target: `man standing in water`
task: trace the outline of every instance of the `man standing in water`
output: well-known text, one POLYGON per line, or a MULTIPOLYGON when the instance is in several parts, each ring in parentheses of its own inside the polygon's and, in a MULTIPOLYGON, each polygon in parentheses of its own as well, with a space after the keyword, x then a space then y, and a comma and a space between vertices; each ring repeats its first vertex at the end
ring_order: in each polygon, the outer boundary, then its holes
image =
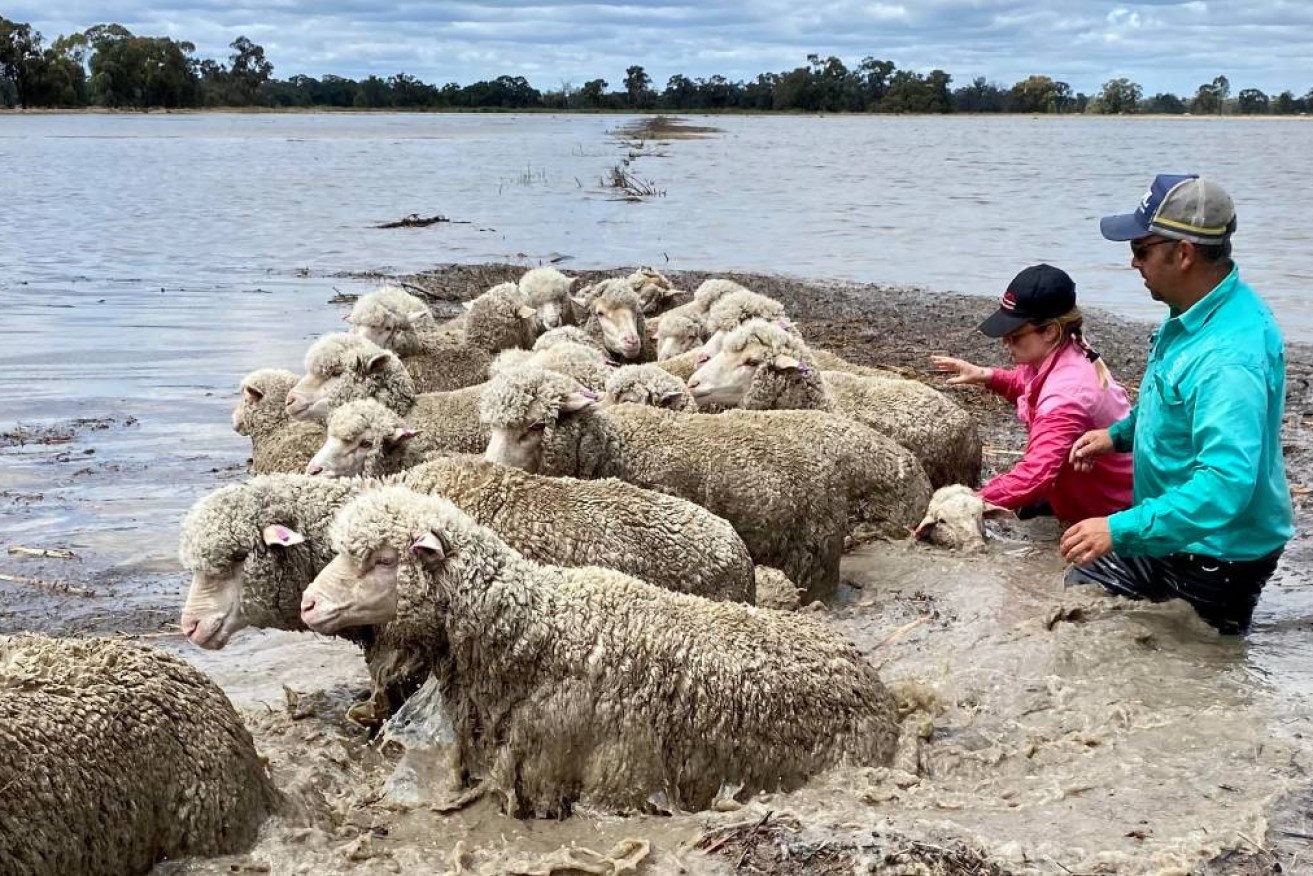
POLYGON ((1107 240, 1129 241, 1133 261, 1152 297, 1168 306, 1170 313, 1153 338, 1136 408, 1108 429, 1088 432, 1075 442, 1070 457, 1076 467, 1091 465, 1093 457, 1116 450, 1134 452, 1134 505, 1108 517, 1084 520, 1067 530, 1060 544, 1065 559, 1080 566, 1068 574, 1071 583, 1096 583, 1117 595, 1146 600, 1184 599, 1210 624, 1226 635, 1247 630, 1257 601, 1295 527, 1280 440, 1285 388, 1284 342, 1272 314, 1256 293, 1242 281, 1231 257, 1231 237, 1236 225, 1232 199, 1217 183, 1193 175, 1158 175, 1134 213, 1103 218, 1100 229, 1107 240))

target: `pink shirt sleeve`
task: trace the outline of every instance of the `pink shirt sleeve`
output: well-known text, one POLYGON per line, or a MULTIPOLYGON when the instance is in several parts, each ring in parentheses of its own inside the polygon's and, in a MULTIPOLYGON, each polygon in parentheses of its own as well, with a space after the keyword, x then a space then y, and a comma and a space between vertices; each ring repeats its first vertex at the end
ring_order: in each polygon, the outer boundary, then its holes
POLYGON ((1016 369, 1009 369, 993 368, 987 386, 992 391, 1004 397, 1007 401, 1015 403, 1025 388, 1025 377, 1016 369))
POLYGON ((1026 450, 1022 460, 1008 472, 993 479, 980 490, 981 497, 994 504, 1013 510, 1048 498, 1067 459, 1070 449, 1077 439, 1089 429, 1089 418, 1078 407, 1067 405, 1039 415, 1032 421, 1026 450))

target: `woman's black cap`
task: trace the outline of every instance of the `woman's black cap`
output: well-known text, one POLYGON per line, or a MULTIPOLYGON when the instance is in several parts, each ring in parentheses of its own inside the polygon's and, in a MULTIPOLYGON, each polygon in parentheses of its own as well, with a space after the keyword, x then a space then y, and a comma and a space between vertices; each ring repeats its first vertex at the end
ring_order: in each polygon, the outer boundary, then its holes
POLYGON ((1076 306, 1075 283, 1066 272, 1047 264, 1039 264, 1025 268, 1014 277, 1001 299, 999 309, 979 325, 979 331, 989 337, 1000 338, 1028 324, 1045 322, 1067 313, 1076 306))

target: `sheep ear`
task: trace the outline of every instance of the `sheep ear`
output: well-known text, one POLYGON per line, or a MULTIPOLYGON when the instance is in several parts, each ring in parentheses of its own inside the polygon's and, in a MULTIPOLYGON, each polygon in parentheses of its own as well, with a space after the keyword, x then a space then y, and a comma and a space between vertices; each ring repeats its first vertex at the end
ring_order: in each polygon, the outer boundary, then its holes
POLYGON ((252 386, 243 386, 242 389, 243 394, 247 401, 254 403, 258 402, 264 398, 265 393, 257 388, 252 386))
POLYGON ((446 549, 441 539, 436 532, 429 530, 419 537, 410 547, 410 553, 420 558, 432 561, 440 561, 446 559, 446 549))
POLYGON ((559 409, 563 413, 570 414, 580 412, 596 406, 598 399, 597 394, 587 390, 578 390, 567 395, 562 402, 559 409))
POLYGON ((280 545, 287 546, 303 543, 306 539, 301 534, 290 528, 279 524, 271 524, 263 528, 262 535, 264 543, 268 546, 280 545))
POLYGON ((534 308, 527 305, 522 305, 516 309, 516 314, 519 318, 526 319, 533 317, 537 312, 534 308))
POLYGON ((467 300, 462 302, 462 306, 467 310, 473 307, 473 300, 467 300))
POLYGON ((409 324, 413 325, 430 314, 428 310, 417 310, 407 314, 407 320, 409 324))
POLYGON ((572 295, 570 297, 571 303, 580 308, 586 308, 589 302, 585 296, 581 295, 572 295))
POLYGON ((665 393, 658 398, 658 406, 663 408, 674 409, 682 406, 681 404, 684 398, 684 393, 677 391, 671 391, 665 393))
POLYGON ((984 507, 982 515, 984 519, 1005 519, 1015 517, 1015 512, 1009 509, 984 501, 984 507))
POLYGON ((403 445, 413 438, 418 435, 420 430, 411 429, 403 426, 396 429, 388 438, 389 443, 393 445, 403 445))
POLYGON ((797 370, 801 368, 801 363, 797 358, 786 355, 779 355, 774 358, 773 367, 777 370, 797 370))
POLYGON ((388 360, 392 358, 392 354, 387 352, 372 355, 366 366, 366 372, 372 374, 382 371, 388 360))
POLYGON ((926 516, 911 532, 915 540, 924 540, 933 530, 937 522, 933 517, 926 516))

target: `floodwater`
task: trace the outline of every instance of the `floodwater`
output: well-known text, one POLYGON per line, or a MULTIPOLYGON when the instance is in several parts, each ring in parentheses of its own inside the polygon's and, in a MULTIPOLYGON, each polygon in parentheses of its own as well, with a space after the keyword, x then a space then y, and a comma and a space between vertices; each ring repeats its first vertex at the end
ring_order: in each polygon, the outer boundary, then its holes
POLYGON ((242 476, 250 444, 228 425, 240 376, 259 366, 294 368, 312 338, 341 326, 333 295, 367 290, 345 272, 417 270, 444 262, 563 260, 563 269, 649 263, 661 268, 759 271, 899 284, 994 295, 1021 265, 1045 259, 1074 273, 1084 301, 1147 320, 1158 317, 1120 247, 1098 238, 1097 216, 1131 207, 1154 172, 1198 169, 1222 179, 1239 203, 1241 269, 1271 303, 1290 340, 1313 341, 1304 261, 1313 232, 1292 219, 1313 197, 1305 156, 1313 153, 1313 126, 1303 121, 718 117, 719 136, 661 144, 630 167, 666 194, 638 204, 616 200, 598 181, 628 150, 606 134, 623 120, 611 116, 201 115, 0 116, 0 155, 8 196, 0 226, 0 294, 8 329, 0 357, 0 543, 75 551, 76 561, 0 555, 0 574, 78 587, 67 595, 0 579, 0 630, 154 632, 209 671, 244 709, 284 788, 316 783, 332 804, 310 817, 312 832, 277 824, 247 863, 318 872, 367 866, 440 873, 461 838, 473 849, 469 871, 537 861, 569 842, 604 852, 630 835, 651 839, 650 872, 729 870, 688 847, 705 824, 791 810, 815 842, 856 843, 885 828, 931 842, 970 838, 1016 869, 1037 872, 1186 872, 1202 853, 1275 841, 1266 821, 1295 818, 1295 798, 1307 787, 1313 562, 1304 539, 1294 543, 1245 643, 1220 641, 1173 606, 1136 606, 1061 591, 1048 542, 1003 543, 983 559, 938 556, 923 549, 889 545, 849 559, 846 572, 863 586, 832 617, 898 681, 933 693, 935 734, 922 750, 920 782, 862 773, 827 777, 803 790, 726 815, 627 820, 579 817, 558 825, 511 822, 483 804, 454 817, 399 811, 371 799, 390 767, 340 724, 340 706, 362 683, 352 649, 308 636, 242 633, 225 652, 199 653, 172 635, 184 583, 175 559, 178 519, 198 496, 242 476), (294 721, 282 712, 282 685, 336 697, 319 715, 294 721), (411 212, 452 219, 423 229, 374 229, 411 212))

